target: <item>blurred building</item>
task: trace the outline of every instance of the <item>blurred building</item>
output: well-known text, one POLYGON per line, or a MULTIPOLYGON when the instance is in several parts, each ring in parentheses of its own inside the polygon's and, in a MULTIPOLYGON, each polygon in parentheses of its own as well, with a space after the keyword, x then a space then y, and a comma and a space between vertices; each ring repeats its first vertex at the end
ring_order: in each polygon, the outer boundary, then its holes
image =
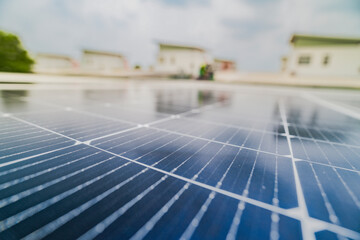
POLYGON ((83 50, 82 55, 82 70, 85 71, 89 72, 102 74, 103 73, 115 73, 123 71, 128 69, 128 66, 126 58, 123 55, 116 53, 100 51, 88 50, 83 50))
POLYGON ((173 75, 188 76, 195 77, 199 75, 200 67, 204 64, 209 64, 213 63, 212 57, 208 54, 206 50, 202 48, 191 46, 162 43, 159 43, 159 51, 157 57, 157 61, 155 65, 155 71, 161 73, 173 75))
POLYGON ((236 69, 236 65, 235 61, 230 60, 226 59, 222 59, 216 58, 214 60, 214 70, 217 71, 235 71, 236 69))
POLYGON ((288 57, 287 56, 283 56, 281 59, 281 72, 285 73, 287 70, 288 61, 288 57))
POLYGON ((349 77, 360 77, 360 38, 329 37, 325 36, 299 35, 295 34, 291 38, 290 42, 291 46, 290 54, 286 57, 282 57, 282 71, 297 76, 326 76, 349 77))
POLYGON ((77 68, 79 66, 78 65, 75 60, 67 56, 54 54, 48 54, 40 53, 35 56, 35 60, 36 64, 35 63, 34 70, 35 72, 46 73, 64 73, 69 72, 77 68))

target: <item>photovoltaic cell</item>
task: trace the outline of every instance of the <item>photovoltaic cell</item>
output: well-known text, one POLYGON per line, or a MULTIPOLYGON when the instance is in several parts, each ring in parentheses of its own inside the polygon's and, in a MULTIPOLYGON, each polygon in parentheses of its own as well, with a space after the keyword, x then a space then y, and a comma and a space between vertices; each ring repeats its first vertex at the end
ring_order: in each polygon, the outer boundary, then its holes
POLYGON ((2 135, 0 146, 1 146, 0 153, 0 164, 3 165, 14 161, 18 161, 25 158, 35 155, 69 146, 75 143, 75 141, 49 132, 32 126, 22 124, 15 120, 6 118, 0 118, 2 135))
POLYGON ((322 231, 318 232, 315 234, 317 239, 324 239, 335 240, 343 238, 344 239, 348 239, 352 240, 352 238, 348 238, 344 236, 337 234, 333 232, 328 231, 324 230, 326 231, 322 231))
POLYGON ((360 149, 356 147, 345 146, 341 145, 337 145, 321 142, 317 142, 312 140, 308 140, 293 138, 291 141, 294 148, 294 158, 302 159, 317 163, 325 164, 338 167, 345 168, 351 170, 360 170, 359 160, 360 154, 360 149))
POLYGON ((304 190, 305 200, 307 201, 309 208, 309 214, 314 217, 343 226, 350 229, 356 230, 360 229, 360 208, 359 210, 360 203, 358 198, 359 194, 358 186, 352 186, 354 181, 359 181, 360 177, 358 173, 342 170, 335 169, 327 166, 315 165, 314 166, 310 163, 302 162, 297 162, 300 178, 304 190), (346 181, 349 177, 353 181, 346 181))
POLYGON ((344 92, 347 101, 332 97, 331 92, 317 90, 304 94, 294 89, 279 90, 271 88, 200 84, 185 82, 137 82, 133 84, 117 84, 97 90, 85 85, 74 89, 50 89, 33 87, 29 90, 1 90, 0 97, 0 239, 257 239, 360 239, 360 156, 360 121, 356 116, 356 105, 349 101, 349 94, 344 92), (338 108, 330 108, 315 100, 319 98, 339 104, 338 108), (339 108, 348 108, 342 113, 339 108))

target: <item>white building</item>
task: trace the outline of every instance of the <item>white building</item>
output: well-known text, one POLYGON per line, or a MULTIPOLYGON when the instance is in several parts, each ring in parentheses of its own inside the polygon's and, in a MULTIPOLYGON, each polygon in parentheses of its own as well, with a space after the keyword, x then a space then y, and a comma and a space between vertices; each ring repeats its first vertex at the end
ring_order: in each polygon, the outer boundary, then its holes
POLYGON ((66 73, 72 71, 78 67, 77 63, 71 58, 67 56, 62 55, 50 54, 44 54, 40 53, 35 56, 35 62, 34 70, 35 72, 48 73, 66 73))
POLYGON ((282 71, 295 76, 324 76, 347 77, 360 77, 360 38, 346 38, 321 36, 301 35, 294 34, 290 40, 291 48, 290 54, 286 57, 282 59, 282 71))
POLYGON ((209 64, 213 63, 212 57, 208 54, 206 50, 198 47, 172 44, 163 43, 159 43, 159 51, 157 57, 157 61, 155 67, 155 71, 162 73, 168 74, 179 75, 187 75, 193 77, 198 77, 200 68, 203 64, 209 64))
POLYGON ((99 51, 89 50, 83 50, 82 57, 82 69, 85 71, 95 73, 115 73, 123 71, 128 69, 128 66, 126 58, 123 55, 115 53, 99 51))

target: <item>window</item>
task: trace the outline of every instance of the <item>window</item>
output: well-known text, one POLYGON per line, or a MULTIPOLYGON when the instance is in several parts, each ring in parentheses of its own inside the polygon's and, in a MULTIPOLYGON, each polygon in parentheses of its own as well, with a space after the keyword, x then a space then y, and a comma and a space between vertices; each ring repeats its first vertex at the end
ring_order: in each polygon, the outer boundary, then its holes
POLYGON ((310 60, 311 60, 310 56, 306 55, 302 55, 304 56, 300 56, 298 59, 298 64, 301 65, 308 65, 310 64, 310 60))
POLYGON ((162 64, 164 63, 164 58, 163 57, 159 57, 158 60, 159 63, 162 64))
POLYGON ((329 64, 329 57, 327 54, 325 57, 324 55, 323 62, 324 67, 325 66, 329 64))

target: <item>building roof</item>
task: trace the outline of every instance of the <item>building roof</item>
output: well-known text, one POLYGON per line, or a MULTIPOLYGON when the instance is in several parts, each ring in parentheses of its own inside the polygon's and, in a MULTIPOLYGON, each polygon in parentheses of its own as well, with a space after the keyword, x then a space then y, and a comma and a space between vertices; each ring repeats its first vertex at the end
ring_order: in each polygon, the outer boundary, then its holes
POLYGON ((205 52, 207 51, 203 48, 195 46, 186 45, 174 44, 170 43, 158 42, 160 48, 163 49, 178 49, 191 50, 195 50, 203 52, 205 52))
POLYGON ((44 57, 57 59, 61 59, 70 61, 74 60, 70 57, 65 55, 56 54, 44 53, 40 53, 36 54, 36 57, 44 57))
POLYGON ((94 50, 84 49, 83 52, 83 54, 88 54, 103 55, 117 57, 121 57, 121 58, 125 57, 121 54, 112 52, 104 51, 94 50))
POLYGON ((356 45, 360 44, 360 38, 339 37, 329 36, 308 35, 299 34, 295 34, 291 36, 290 42, 291 44, 296 47, 321 46, 325 46, 344 45, 356 45))
POLYGON ((215 58, 214 61, 217 62, 221 62, 234 63, 234 64, 237 63, 233 60, 221 58, 215 58))

